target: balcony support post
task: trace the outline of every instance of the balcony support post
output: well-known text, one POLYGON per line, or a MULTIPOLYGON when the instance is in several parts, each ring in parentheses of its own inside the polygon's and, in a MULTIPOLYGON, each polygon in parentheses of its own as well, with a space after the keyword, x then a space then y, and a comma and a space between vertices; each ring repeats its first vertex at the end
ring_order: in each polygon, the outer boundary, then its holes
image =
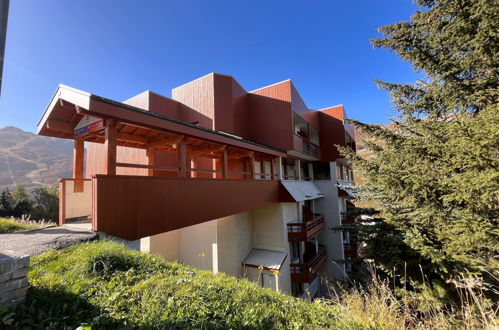
POLYGON ((74 141, 73 156, 73 178, 76 179, 74 183, 74 192, 83 192, 84 188, 84 184, 83 180, 84 176, 84 140, 80 138, 76 138, 74 141))
POLYGON ((278 158, 278 164, 279 176, 279 180, 283 180, 283 169, 282 158, 280 155, 278 158))
POLYGON ((271 180, 275 180, 275 167, 274 169, 275 165, 275 158, 272 158, 270 161, 270 166, 271 180))
POLYGON ((254 180, 256 179, 255 158, 254 153, 251 153, 249 157, 250 165, 250 170, 251 174, 250 178, 254 180))
POLYGON ((104 174, 111 175, 116 175, 116 159, 117 155, 116 136, 116 120, 106 120, 105 135, 105 140, 104 145, 106 157, 106 173, 104 174))
MULTIPOLYGON (((154 156, 155 150, 154 152, 153 148, 147 148, 146 151, 147 161, 148 159, 147 165, 149 166, 153 166, 154 164, 154 156)), ((154 169, 152 168, 148 168, 148 176, 154 176, 154 169)))
POLYGON ((222 158, 222 174, 224 179, 228 179, 228 152, 226 147, 223 151, 222 158))
POLYGON ((295 172, 296 172, 295 176, 296 176, 298 181, 300 181, 302 180, 301 167, 301 162, 298 158, 295 162, 295 172))
POLYGON ((179 146, 179 177, 181 177, 185 178, 187 175, 187 159, 186 144, 185 142, 181 142, 179 146))

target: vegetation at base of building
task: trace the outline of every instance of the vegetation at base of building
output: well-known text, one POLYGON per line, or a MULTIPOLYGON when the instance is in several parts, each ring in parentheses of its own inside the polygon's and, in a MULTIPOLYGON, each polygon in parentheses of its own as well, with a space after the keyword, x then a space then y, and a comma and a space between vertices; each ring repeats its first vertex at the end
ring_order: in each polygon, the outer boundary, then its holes
POLYGON ((0 310, 0 326, 16 329, 27 327, 32 329, 89 327, 94 328, 145 328, 150 329, 175 328, 292 329, 315 329, 324 328, 347 329, 372 329, 431 328, 450 329, 462 327, 475 328, 493 328, 494 320, 489 311, 483 309, 485 317, 473 312, 469 306, 452 314, 439 310, 429 310, 422 312, 405 308, 385 283, 374 283, 367 290, 345 293, 333 300, 317 300, 310 302, 260 287, 255 283, 222 274, 213 274, 180 264, 167 262, 157 256, 128 250, 123 245, 109 241, 95 241, 76 245, 60 250, 52 250, 33 258, 29 275, 30 285, 26 304, 12 311, 0 310))
POLYGON ((5 233, 23 232, 24 231, 39 229, 52 225, 54 223, 49 223, 42 221, 33 221, 26 218, 17 219, 13 218, 7 219, 9 218, 0 218, 0 234, 5 233))
POLYGON ((52 185, 48 185, 35 188, 31 193, 31 194, 27 192, 23 185, 17 185, 12 193, 7 189, 1 192, 0 197, 0 217, 16 217, 14 218, 30 217, 31 219, 58 222, 59 209, 58 188, 52 185))
POLYGON ((491 299, 497 301, 499 278, 499 157, 499 77, 497 32, 499 28, 499 13, 497 2, 493 0, 417 0, 418 11, 407 21, 385 26, 380 29, 384 37, 373 41, 374 46, 392 50, 426 77, 413 84, 398 84, 378 81, 379 87, 388 91, 398 113, 389 128, 352 121, 369 139, 363 143, 371 154, 367 159, 343 149, 365 181, 359 192, 361 198, 375 200, 381 213, 373 220, 359 220, 355 229, 359 238, 366 243, 363 253, 366 258, 373 260, 383 274, 395 278, 398 285, 421 293, 426 282, 430 285, 435 295, 443 302, 454 300, 463 281, 477 289, 485 290, 491 299))

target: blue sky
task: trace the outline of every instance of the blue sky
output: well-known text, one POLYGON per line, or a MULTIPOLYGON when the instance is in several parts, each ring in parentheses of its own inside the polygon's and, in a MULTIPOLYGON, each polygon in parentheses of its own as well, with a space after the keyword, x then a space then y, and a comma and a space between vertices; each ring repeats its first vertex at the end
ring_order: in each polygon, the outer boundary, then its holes
POLYGON ((35 132, 37 123, 57 86, 61 83, 102 96, 121 101, 148 89, 170 97, 172 88, 209 73, 216 72, 234 76, 247 91, 290 78, 298 89, 309 108, 318 109, 337 104, 344 104, 350 117, 371 123, 386 123, 393 114, 387 93, 376 88, 373 78, 396 82, 412 82, 418 77, 409 65, 387 50, 373 48, 368 40, 378 36, 377 27, 408 19, 415 8, 410 0, 249 1, 181 0, 144 1, 118 0, 81 1, 49 0, 39 1, 13 0, 10 6, 9 21, 2 92, 0 99, 0 127, 11 125, 35 132))

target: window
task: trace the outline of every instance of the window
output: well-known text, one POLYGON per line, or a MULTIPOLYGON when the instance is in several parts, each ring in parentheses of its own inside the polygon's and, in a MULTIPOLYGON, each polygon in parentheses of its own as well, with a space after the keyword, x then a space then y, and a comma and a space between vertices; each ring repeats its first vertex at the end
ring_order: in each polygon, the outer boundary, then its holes
POLYGON ((330 180, 331 178, 330 168, 330 164, 327 162, 314 162, 313 165, 313 174, 314 180, 330 180))
POLYGON ((275 275, 266 273, 262 273, 262 287, 267 288, 269 288, 275 290, 277 289, 276 283, 276 279, 275 275))

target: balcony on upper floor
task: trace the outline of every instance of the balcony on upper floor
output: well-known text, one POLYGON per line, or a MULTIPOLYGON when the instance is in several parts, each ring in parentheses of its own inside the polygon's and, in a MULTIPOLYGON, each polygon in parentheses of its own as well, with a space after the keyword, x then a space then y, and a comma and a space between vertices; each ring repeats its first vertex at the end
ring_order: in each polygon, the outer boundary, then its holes
POLYGON ((297 283, 309 283, 314 280, 316 276, 318 271, 327 260, 327 255, 326 248, 319 245, 318 251, 312 256, 307 259, 306 258, 304 263, 290 263, 291 274, 291 278, 292 282, 297 283))
POLYGON ((312 238, 322 231, 325 227, 324 220, 324 215, 320 214, 314 214, 314 216, 311 220, 304 222, 291 222, 287 224, 288 232, 288 241, 306 241, 312 238))
POLYGON ((306 137, 294 133, 293 136, 293 147, 294 151, 304 154, 310 156, 308 157, 319 158, 320 156, 320 147, 316 144, 312 142, 306 137))

